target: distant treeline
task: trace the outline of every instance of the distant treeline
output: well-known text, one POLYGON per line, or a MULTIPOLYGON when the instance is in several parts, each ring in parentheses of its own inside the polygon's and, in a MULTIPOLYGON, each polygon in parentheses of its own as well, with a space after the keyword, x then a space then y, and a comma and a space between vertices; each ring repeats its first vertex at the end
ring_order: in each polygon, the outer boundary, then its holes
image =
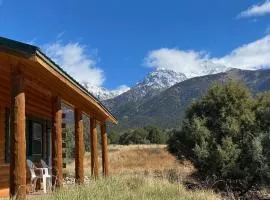
MULTIPOLYGON (((130 130, 120 132, 114 131, 109 131, 108 136, 108 143, 111 144, 129 145, 132 144, 166 144, 170 136, 173 132, 166 130, 153 126, 145 126, 144 128, 132 129, 128 129, 130 130)), ((66 136, 65 140, 66 146, 65 151, 68 161, 72 160, 73 159, 75 155, 74 126, 73 124, 67 124, 66 129, 65 127, 64 132, 66 136)), ((90 138, 89 121, 85 116, 84 119, 84 133, 85 151, 90 152, 90 138)), ((98 133, 98 141, 100 141, 100 132, 99 128, 97 129, 98 133)))
POLYGON ((119 132, 113 131, 108 135, 109 142, 112 144, 130 145, 131 144, 166 144, 169 138, 169 132, 166 130, 164 130, 154 126, 147 126, 143 128, 141 128, 128 130, 123 132, 119 132))

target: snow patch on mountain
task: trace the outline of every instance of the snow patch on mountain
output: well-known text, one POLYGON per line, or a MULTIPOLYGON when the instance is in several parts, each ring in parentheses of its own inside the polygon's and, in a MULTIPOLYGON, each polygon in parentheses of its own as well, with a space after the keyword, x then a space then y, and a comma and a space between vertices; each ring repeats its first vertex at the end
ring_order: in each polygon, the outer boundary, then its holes
POLYGON ((196 70, 197 71, 190 71, 190 73, 188 74, 184 74, 189 78, 197 77, 199 76, 203 76, 207 75, 220 73, 225 72, 232 69, 222 64, 216 63, 210 60, 205 60, 201 62, 200 67, 200 71, 196 70))
POLYGON ((84 87, 100 100, 102 101, 114 98, 122 94, 127 92, 126 97, 130 100, 136 100, 141 99, 145 97, 151 97, 176 84, 186 80, 190 78, 195 77, 218 73, 225 72, 231 69, 221 64, 215 63, 209 60, 206 60, 201 63, 201 71, 192 71, 188 74, 182 74, 184 73, 177 72, 160 67, 156 70, 150 73, 141 81, 131 88, 124 85, 114 90, 109 90, 102 87, 92 86, 85 83, 84 87))
POLYGON ((136 100, 141 99, 145 97, 151 97, 172 86, 187 79, 187 78, 184 74, 175 72, 171 70, 167 70, 162 68, 148 74, 142 81, 138 82, 135 86, 130 89, 130 91, 126 93, 129 98, 128 99, 136 100))
POLYGON ((130 88, 124 85, 122 85, 116 89, 112 90, 109 90, 105 88, 101 87, 93 86, 85 84, 83 84, 84 87, 96 97, 101 101, 113 98, 120 95, 125 92, 127 92, 130 88))
POLYGON ((148 74, 141 82, 137 83, 138 84, 134 87, 137 88, 150 87, 156 89, 160 89, 158 88, 164 89, 168 88, 175 84, 183 81, 187 79, 187 78, 184 74, 175 72, 171 70, 162 69, 162 68, 148 74))

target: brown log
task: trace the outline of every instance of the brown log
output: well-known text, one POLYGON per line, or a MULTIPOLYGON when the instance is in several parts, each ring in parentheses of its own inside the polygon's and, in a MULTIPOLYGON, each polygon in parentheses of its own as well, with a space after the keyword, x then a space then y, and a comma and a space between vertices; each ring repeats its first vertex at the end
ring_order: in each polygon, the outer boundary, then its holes
POLYGON ((55 184, 56 188, 58 188, 62 187, 62 182, 63 178, 62 167, 63 160, 62 155, 62 118, 61 101, 60 97, 56 96, 58 97, 53 97, 52 102, 53 115, 52 118, 52 160, 53 184, 55 184))
POLYGON ((0 148, 1 146, 0 153, 0 163, 3 163, 5 159, 5 147, 4 149, 5 145, 5 111, 4 106, 0 105, 0 148))
POLYGON ((75 108, 74 116, 75 124, 75 177, 76 183, 81 184, 85 183, 84 182, 84 145, 83 126, 82 111, 77 108, 75 108))
POLYGON ((26 146, 25 127, 26 123, 25 122, 25 101, 24 82, 24 78, 23 76, 17 67, 12 67, 11 82, 11 103, 12 101, 11 108, 11 129, 10 138, 11 142, 10 151, 10 197, 18 199, 26 199, 26 146))
POLYGON ((98 159, 97 142, 97 132, 96 123, 96 119, 92 118, 90 118, 90 127, 91 143, 91 172, 92 176, 98 177, 98 159))
POLYGON ((107 140, 107 136, 106 123, 102 123, 101 126, 101 134, 102 150, 102 162, 103 176, 107 177, 109 174, 109 166, 108 155, 107 140))

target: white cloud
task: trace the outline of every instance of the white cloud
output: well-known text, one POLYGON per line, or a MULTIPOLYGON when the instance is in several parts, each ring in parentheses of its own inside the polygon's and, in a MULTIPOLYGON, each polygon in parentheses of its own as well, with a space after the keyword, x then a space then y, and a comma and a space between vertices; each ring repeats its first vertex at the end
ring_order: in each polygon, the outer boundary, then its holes
POLYGON ((148 67, 159 69, 159 68, 163 68, 183 73, 189 77, 199 76, 204 75, 210 73, 216 73, 224 71, 228 68, 237 68, 249 70, 252 70, 265 67, 270 67, 270 35, 268 35, 263 38, 237 48, 227 55, 217 58, 210 57, 207 53, 203 52, 189 51, 185 51, 177 49, 169 49, 165 48, 154 50, 149 52, 144 60, 144 64, 148 67))
POLYGON ((270 35, 268 35, 256 41, 246 44, 234 50, 229 54, 221 58, 216 59, 212 59, 227 66, 230 67, 238 68, 243 69, 248 69, 252 70, 270 66, 270 35))
POLYGON ((244 17, 261 16, 268 14, 270 14, 270 0, 266 0, 264 3, 256 5, 251 6, 251 7, 246 10, 242 12, 238 15, 239 18, 244 17))
POLYGON ((52 43, 44 46, 45 52, 48 56, 58 64, 68 73, 73 77, 80 83, 85 83, 88 85, 100 87, 103 83, 105 78, 102 70, 96 66, 97 62, 97 58, 93 55, 88 55, 86 51, 86 47, 78 43, 74 43, 70 42, 71 43, 64 44, 60 42, 52 43))
POLYGON ((200 69, 203 62, 208 59, 208 55, 206 53, 202 52, 197 52, 192 50, 188 51, 181 50, 177 49, 173 49, 163 48, 156 50, 150 51, 144 60, 144 64, 149 67, 153 68, 162 69, 167 69, 186 74, 188 76, 192 76, 191 74, 197 73, 195 74, 197 74, 200 69))

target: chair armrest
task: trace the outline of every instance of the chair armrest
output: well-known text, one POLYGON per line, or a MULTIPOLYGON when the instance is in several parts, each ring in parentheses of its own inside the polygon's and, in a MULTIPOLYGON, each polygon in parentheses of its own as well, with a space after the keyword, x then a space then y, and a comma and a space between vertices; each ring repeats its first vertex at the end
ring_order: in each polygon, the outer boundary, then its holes
POLYGON ((40 170, 42 176, 45 175, 51 175, 49 173, 49 169, 47 168, 35 168, 39 170, 40 170))
POLYGON ((49 175, 49 169, 47 168, 43 168, 43 175, 49 175))

